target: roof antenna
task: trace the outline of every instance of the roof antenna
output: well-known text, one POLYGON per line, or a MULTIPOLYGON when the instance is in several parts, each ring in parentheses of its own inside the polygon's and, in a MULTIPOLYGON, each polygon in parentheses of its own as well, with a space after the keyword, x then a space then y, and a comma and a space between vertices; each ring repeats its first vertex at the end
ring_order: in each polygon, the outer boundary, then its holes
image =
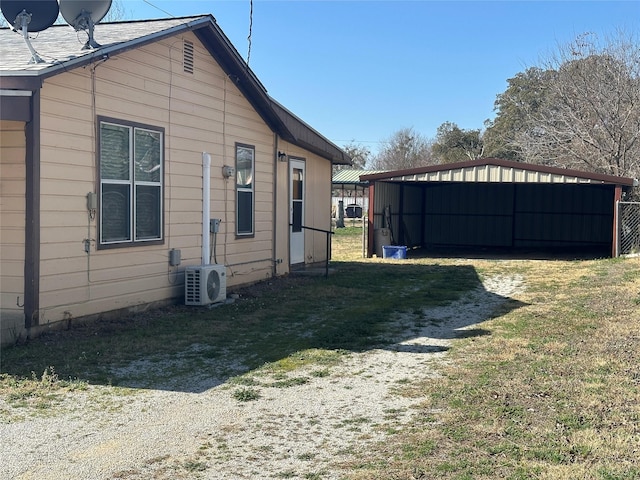
POLYGON ((88 36, 88 40, 82 48, 82 50, 88 50, 102 47, 94 40, 94 32, 95 24, 99 23, 108 12, 112 4, 112 0, 60 0, 60 12, 67 23, 77 31, 84 30, 88 36))
POLYGON ((31 44, 28 33, 41 31, 46 29, 54 23, 58 15, 59 9, 58 4, 56 0, 41 1, 23 1, 0 1, 0 10, 7 21, 11 24, 14 31, 21 32, 24 40, 31 54, 31 59, 28 63, 44 63, 44 61, 38 54, 31 44))

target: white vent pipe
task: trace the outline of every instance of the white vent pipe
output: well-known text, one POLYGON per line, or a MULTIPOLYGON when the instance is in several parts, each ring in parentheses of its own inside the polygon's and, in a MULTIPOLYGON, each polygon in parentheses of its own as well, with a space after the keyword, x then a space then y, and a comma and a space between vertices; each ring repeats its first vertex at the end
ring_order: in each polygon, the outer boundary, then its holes
POLYGON ((206 152, 202 152, 203 168, 203 187, 202 232, 202 265, 206 265, 210 264, 210 256, 209 252, 210 248, 210 233, 209 228, 210 210, 210 181, 211 159, 211 155, 206 152))

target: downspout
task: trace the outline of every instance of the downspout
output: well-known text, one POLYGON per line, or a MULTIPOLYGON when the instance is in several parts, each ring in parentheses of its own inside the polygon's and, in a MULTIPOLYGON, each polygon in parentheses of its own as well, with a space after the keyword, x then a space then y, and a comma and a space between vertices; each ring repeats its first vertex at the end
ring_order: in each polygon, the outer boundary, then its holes
POLYGON ((203 170, 203 197, 202 230, 202 265, 210 265, 210 228, 209 224, 210 214, 210 181, 211 159, 211 155, 206 152, 202 152, 203 170))
POLYGON ((29 330, 31 327, 39 325, 40 237, 40 89, 33 91, 31 98, 31 118, 25 125, 26 156, 25 154, 26 167, 25 230, 24 295, 25 329, 29 330))
POLYGON ((273 170, 273 198, 272 200, 273 204, 272 208, 273 212, 272 227, 273 234, 272 245, 272 277, 277 277, 277 271, 278 259, 277 256, 277 231, 278 227, 277 220, 277 211, 278 207, 277 198, 278 198, 277 191, 279 186, 278 183, 278 160, 279 162, 278 153, 278 134, 274 131, 274 146, 273 161, 274 165, 273 170))

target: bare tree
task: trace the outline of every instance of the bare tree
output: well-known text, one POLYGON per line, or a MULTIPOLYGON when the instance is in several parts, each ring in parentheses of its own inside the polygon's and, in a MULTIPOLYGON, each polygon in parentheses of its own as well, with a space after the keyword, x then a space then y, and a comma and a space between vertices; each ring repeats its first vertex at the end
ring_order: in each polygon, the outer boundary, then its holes
POLYGON ((110 22, 121 21, 125 19, 126 13, 123 2, 122 0, 113 0, 110 8, 108 12, 102 21, 105 22, 110 22))
POLYGON ((343 146, 343 149, 349 156, 352 160, 352 166, 344 165, 338 165, 334 166, 334 172, 341 169, 364 169, 366 164, 369 162, 371 156, 371 152, 369 148, 363 145, 357 144, 355 140, 343 146))
POLYGON ((586 170, 615 175, 638 177, 640 173, 640 46, 636 38, 622 34, 600 45, 594 34, 586 34, 579 37, 572 43, 559 49, 544 65, 546 89, 542 105, 524 117, 524 128, 520 128, 513 140, 513 146, 521 151, 525 161, 586 170))
POLYGON ((403 128, 395 133, 388 139, 382 143, 381 150, 371 162, 371 168, 381 170, 398 170, 405 169, 432 164, 431 149, 431 141, 414 131, 413 128, 403 128))

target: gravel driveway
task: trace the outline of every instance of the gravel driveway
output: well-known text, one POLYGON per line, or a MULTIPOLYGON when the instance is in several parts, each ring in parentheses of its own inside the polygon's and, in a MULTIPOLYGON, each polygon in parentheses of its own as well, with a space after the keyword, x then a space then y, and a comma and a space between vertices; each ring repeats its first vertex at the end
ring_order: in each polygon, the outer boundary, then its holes
MULTIPOLYGON (((415 380, 437 375, 439 362, 446 361, 446 351, 457 331, 469 328, 488 318, 491 312, 523 286, 522 278, 495 277, 485 281, 484 285, 450 306, 425 309, 423 321, 397 320, 404 333, 399 341, 384 348, 358 353, 346 353, 339 364, 331 367, 326 376, 310 375, 307 383, 281 388, 263 385, 259 389, 260 397, 251 401, 240 401, 233 395, 237 387, 208 378, 205 372, 192 380, 201 383, 191 393, 181 390, 124 389, 104 386, 90 386, 87 391, 70 393, 63 403, 44 415, 12 413, 12 422, 0 424, 0 478, 46 480, 141 479, 252 479, 262 478, 337 479, 347 476, 349 462, 364 456, 368 445, 386 440, 394 431, 411 422, 414 407, 421 400, 401 395, 398 388, 415 380)), ((12 407, 0 401, 0 411, 10 411, 12 407)))

